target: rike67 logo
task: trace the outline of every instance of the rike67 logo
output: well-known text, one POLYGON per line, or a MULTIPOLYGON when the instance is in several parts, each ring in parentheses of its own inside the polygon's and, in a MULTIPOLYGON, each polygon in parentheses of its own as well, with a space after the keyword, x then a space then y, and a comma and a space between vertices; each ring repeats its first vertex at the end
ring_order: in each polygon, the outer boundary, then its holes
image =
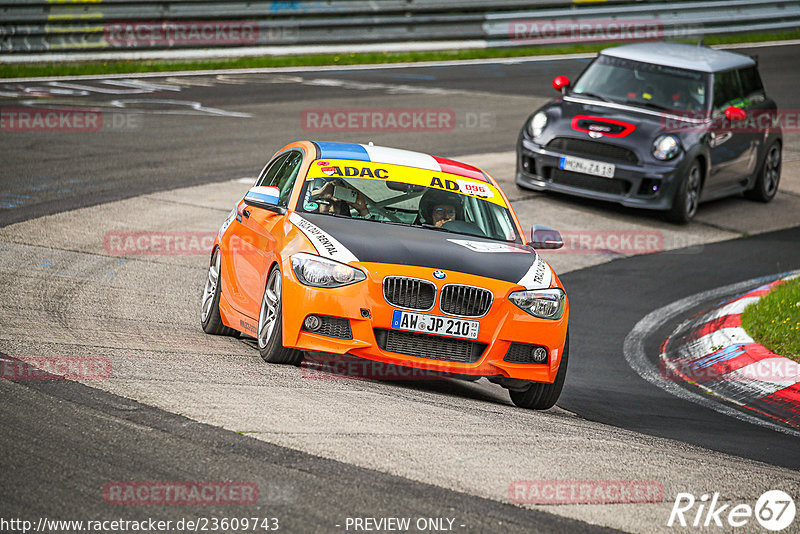
MULTIPOLYGON (((732 529, 751 525, 754 518, 762 528, 772 531, 782 531, 793 523, 796 515, 796 508, 793 498, 782 490, 768 490, 757 499, 754 507, 747 503, 733 504, 720 504, 720 495, 717 491, 711 495, 705 494, 697 498, 689 493, 678 493, 667 523, 668 527, 676 526, 705 528, 722 527, 726 533, 732 529)), ((752 525, 747 531, 753 531, 752 525)))

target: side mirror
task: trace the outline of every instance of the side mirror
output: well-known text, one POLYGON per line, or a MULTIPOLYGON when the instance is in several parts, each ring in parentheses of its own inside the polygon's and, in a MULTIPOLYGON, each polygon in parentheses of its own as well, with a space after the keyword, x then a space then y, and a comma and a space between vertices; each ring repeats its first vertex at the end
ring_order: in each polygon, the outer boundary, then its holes
POLYGON ((563 93, 565 89, 570 86, 570 81, 568 77, 560 75, 553 79, 552 84, 554 90, 558 91, 563 93))
POLYGON ((729 106, 724 110, 724 114, 726 118, 730 121, 742 121, 746 120, 746 115, 745 111, 738 107, 734 106, 729 106))
POLYGON ((278 206, 280 194, 280 189, 273 186, 254 186, 248 190, 244 197, 244 202, 249 205, 256 207, 262 208, 282 214, 286 212, 285 208, 278 206))
POLYGON ((536 249, 559 249, 563 247, 563 241, 562 237, 558 231, 550 227, 543 225, 533 225, 531 232, 531 241, 527 244, 536 249))

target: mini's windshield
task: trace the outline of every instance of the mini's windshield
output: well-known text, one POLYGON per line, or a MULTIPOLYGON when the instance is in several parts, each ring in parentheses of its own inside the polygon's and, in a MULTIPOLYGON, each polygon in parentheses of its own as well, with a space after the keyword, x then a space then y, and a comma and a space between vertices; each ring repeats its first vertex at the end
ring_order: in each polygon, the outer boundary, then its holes
POLYGON ((449 179, 430 171, 390 165, 378 167, 360 162, 346 162, 342 165, 325 161, 325 169, 313 163, 301 193, 297 211, 360 219, 381 223, 424 227, 429 229, 507 242, 521 243, 510 213, 504 202, 490 185, 453 176, 449 179), (460 191, 478 187, 478 193, 488 194, 490 198, 482 198, 475 194, 465 194, 460 191), (360 176, 345 176, 350 169, 360 176), (326 169, 341 170, 342 176, 326 169), (346 166, 346 163, 364 165, 360 167, 346 166), (320 171, 333 173, 320 175, 320 171), (431 185, 420 185, 424 181, 431 185))
POLYGON ((582 74, 575 84, 571 95, 581 95, 657 110, 693 111, 698 112, 707 111, 707 98, 710 76, 700 72, 600 55, 582 74))

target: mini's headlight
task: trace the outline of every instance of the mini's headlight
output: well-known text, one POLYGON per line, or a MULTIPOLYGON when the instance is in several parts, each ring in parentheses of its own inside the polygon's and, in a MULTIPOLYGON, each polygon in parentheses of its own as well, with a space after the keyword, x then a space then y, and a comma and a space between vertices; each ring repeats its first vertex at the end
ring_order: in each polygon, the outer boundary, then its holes
POLYGON ((677 156, 681 148, 679 140, 673 135, 667 134, 663 134, 656 138, 652 146, 652 154, 656 159, 664 161, 669 160, 677 156))
POLYGON ((529 123, 528 128, 529 133, 534 137, 539 137, 542 133, 547 124, 547 115, 542 111, 538 111, 532 118, 529 123))
POLYGON ((329 288, 346 286, 366 279, 365 272, 336 261, 305 253, 298 253, 291 256, 292 269, 300 282, 308 286, 329 288))
POLYGON ((509 299, 519 307, 528 313, 536 317, 555 320, 559 319, 563 314, 565 303, 565 295, 564 291, 558 288, 551 288, 549 289, 531 290, 517 291, 510 294, 509 299))

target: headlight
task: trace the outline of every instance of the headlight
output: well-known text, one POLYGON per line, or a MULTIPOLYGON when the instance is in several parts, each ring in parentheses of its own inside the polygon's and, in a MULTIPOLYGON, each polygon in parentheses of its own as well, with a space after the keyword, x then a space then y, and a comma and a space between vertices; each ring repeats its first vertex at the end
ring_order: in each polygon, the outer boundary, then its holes
POLYGON ((674 158, 680 152, 680 142, 674 135, 664 134, 656 138, 652 146, 652 154, 656 159, 664 161, 674 158))
POLYGON ((539 110, 532 118, 529 123, 528 128, 529 133, 534 137, 539 137, 542 133, 547 123, 547 115, 543 112, 539 110))
POLYGON ((305 253, 298 253, 291 256, 292 269, 300 282, 308 286, 329 288, 346 286, 366 279, 365 272, 336 261, 305 253))
POLYGON ((509 299, 519 307, 528 313, 536 317, 555 320, 560 318, 563 314, 565 303, 565 294, 563 290, 556 288, 548 289, 517 291, 510 294, 509 299))

